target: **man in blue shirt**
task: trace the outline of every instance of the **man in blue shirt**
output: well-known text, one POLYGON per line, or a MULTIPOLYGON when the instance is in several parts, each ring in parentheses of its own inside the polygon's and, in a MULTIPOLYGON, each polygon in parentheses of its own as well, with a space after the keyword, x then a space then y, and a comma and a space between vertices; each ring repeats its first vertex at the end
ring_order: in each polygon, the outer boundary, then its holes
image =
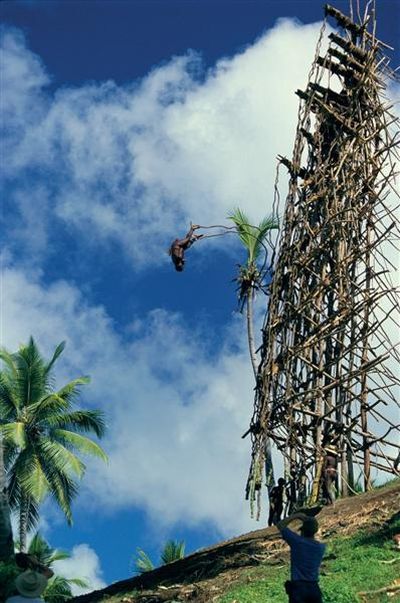
POLYGON ((326 545, 315 539, 315 535, 318 531, 318 523, 316 519, 301 512, 297 512, 277 524, 277 528, 280 530, 282 538, 287 542, 290 548, 291 580, 285 583, 285 588, 289 598, 289 603, 322 603, 322 595, 318 583, 320 567, 325 550, 326 545), (296 520, 300 520, 302 524, 299 534, 289 529, 288 524, 296 520))

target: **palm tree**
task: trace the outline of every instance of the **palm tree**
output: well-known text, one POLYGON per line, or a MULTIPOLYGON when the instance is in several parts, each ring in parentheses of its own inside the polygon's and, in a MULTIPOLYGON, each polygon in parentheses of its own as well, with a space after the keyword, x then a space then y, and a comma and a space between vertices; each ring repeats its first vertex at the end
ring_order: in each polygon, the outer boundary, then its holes
POLYGON ((72 523, 71 503, 78 490, 77 478, 83 478, 86 466, 76 454, 87 454, 106 460, 106 455, 100 446, 82 433, 93 433, 99 438, 104 434, 105 426, 102 412, 98 410, 83 410, 74 408, 82 386, 90 381, 88 377, 79 377, 58 390, 54 390, 53 367, 65 347, 64 341, 58 345, 50 361, 46 362, 41 355, 35 342, 31 336, 28 344, 21 347, 14 355, 4 349, 0 351, 0 358, 5 366, 0 372, 0 428, 4 441, 5 464, 8 480, 8 491, 11 508, 18 511, 20 550, 26 551, 26 534, 38 524, 40 503, 50 494, 64 513, 68 522, 72 523))
POLYGON ((243 307, 246 303, 247 325, 248 341, 250 357, 255 378, 257 378, 258 366, 259 362, 257 357, 254 333, 254 325, 253 308, 256 291, 262 288, 264 274, 257 265, 262 253, 265 249, 265 240, 267 235, 271 230, 279 228, 279 223, 277 219, 272 216, 265 217, 258 226, 251 225, 248 216, 237 207, 228 217, 235 224, 238 235, 247 253, 246 263, 239 266, 239 274, 237 278, 239 285, 239 300, 243 307))
POLYGON ((4 463, 4 450, 2 434, 0 430, 0 561, 6 561, 12 558, 14 553, 14 546, 13 539, 10 516, 10 512, 6 484, 6 477, 4 463))
MULTIPOLYGON (((239 273, 237 280, 239 287, 239 300, 242 310, 246 304, 248 347, 255 380, 257 378, 259 361, 257 355, 254 332, 254 303, 256 292, 263 288, 264 269, 259 267, 260 259, 264 250, 264 265, 267 260, 265 245, 264 241, 271 230, 279 228, 279 222, 274 216, 268 216, 263 219, 258 226, 252 225, 248 217, 240 208, 235 208, 227 217, 234 222, 239 237, 247 253, 246 263, 239 265, 239 273)), ((268 438, 266 444, 266 480, 268 491, 273 487, 275 482, 272 461, 271 446, 268 438)))
POLYGON ((146 552, 139 548, 137 550, 138 555, 135 561, 135 567, 137 571, 141 574, 155 569, 155 566, 146 552))
MULTIPOLYGON (((163 566, 183 558, 185 553, 185 541, 180 541, 168 540, 164 545, 160 555, 160 559, 163 566)), ((155 569, 155 566, 148 555, 141 549, 137 548, 138 556, 135 561, 136 570, 141 574, 155 569)))
MULTIPOLYGON (((46 603, 62 603, 72 597, 71 585, 75 585, 84 588, 90 586, 87 581, 81 578, 68 578, 58 575, 54 575, 48 582, 46 589, 43 594, 46 603)), ((57 561, 70 558, 71 554, 51 547, 45 539, 37 532, 32 539, 28 548, 28 553, 35 556, 40 563, 52 569, 53 564, 57 561)))
POLYGON ((161 560, 164 565, 168 564, 183 558, 185 551, 185 542, 183 541, 180 542, 172 540, 168 540, 165 544, 160 556, 161 560))

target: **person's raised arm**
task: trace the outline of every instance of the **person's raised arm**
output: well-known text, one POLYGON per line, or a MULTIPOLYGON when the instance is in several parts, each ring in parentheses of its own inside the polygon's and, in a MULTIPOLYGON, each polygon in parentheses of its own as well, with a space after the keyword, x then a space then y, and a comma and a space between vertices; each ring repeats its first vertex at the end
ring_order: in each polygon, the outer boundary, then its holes
POLYGON ((300 512, 296 512, 285 519, 284 519, 278 522, 276 526, 279 531, 280 531, 288 526, 291 522, 297 520, 304 521, 309 517, 304 513, 300 512))

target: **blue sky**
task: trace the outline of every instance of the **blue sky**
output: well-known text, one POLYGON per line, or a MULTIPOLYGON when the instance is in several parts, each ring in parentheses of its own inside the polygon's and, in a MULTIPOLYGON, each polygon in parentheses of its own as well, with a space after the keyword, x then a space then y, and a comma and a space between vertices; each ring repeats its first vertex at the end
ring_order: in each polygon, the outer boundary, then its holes
MULTIPOLYGON (((228 237, 204 240, 190 250, 185 272, 176 274, 165 251, 173 238, 184 234, 190 222, 225 225, 228 211, 239 204, 255 222, 271 210, 277 154, 290 155, 298 103, 293 91, 305 86, 322 19, 322 3, 316 0, 224 1, 104 1, 16 1, 2 3, 2 188, 3 210, 1 343, 13 351, 32 334, 47 355, 64 338, 68 344, 57 373, 59 383, 87 373, 93 378, 82 399, 82 405, 104 409, 109 427, 104 444, 111 460, 107 468, 91 461, 74 510, 74 526, 70 529, 51 504, 43 509, 43 531, 53 545, 73 552, 72 562, 64 562, 63 572, 87 574, 94 587, 127 577, 132 570, 132 557, 139 546, 157 560, 161 544, 168 538, 185 539, 188 552, 261 525, 251 520, 243 494, 249 460, 249 443, 240 437, 247 427, 252 409, 252 376, 247 354, 243 318, 237 312, 234 278, 236 263, 244 260, 240 247, 228 237)), ((378 0, 378 35, 390 44, 398 39, 399 1, 378 0)), ((334 3, 347 13, 348 0, 334 3)))

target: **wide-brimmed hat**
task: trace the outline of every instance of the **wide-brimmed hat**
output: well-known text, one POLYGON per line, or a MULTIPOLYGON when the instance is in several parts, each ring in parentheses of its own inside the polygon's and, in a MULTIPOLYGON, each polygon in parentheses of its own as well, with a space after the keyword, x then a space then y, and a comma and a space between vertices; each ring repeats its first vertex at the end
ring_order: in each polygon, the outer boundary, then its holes
POLYGON ((17 577, 15 581, 15 585, 18 592, 23 596, 29 598, 33 598, 37 597, 41 595, 45 589, 47 585, 47 579, 41 574, 32 570, 26 570, 17 577))

